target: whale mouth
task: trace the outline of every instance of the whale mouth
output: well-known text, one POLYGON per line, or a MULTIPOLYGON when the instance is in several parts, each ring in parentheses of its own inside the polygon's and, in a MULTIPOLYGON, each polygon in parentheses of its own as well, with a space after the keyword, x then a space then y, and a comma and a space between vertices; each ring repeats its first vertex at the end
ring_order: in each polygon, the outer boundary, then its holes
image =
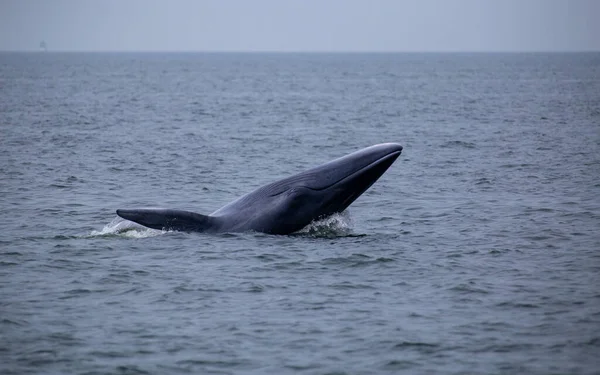
POLYGON ((371 186, 391 165, 401 154, 402 148, 400 150, 392 152, 378 159, 350 174, 326 186, 318 188, 312 188, 306 185, 306 188, 316 191, 321 191, 326 190, 332 187, 340 184, 344 184, 351 181, 356 179, 359 176, 366 174, 370 171, 378 171, 382 168, 381 173, 376 173, 378 174, 367 188, 371 186))
MULTIPOLYGON (((391 151, 375 160, 345 175, 343 175, 336 180, 325 185, 319 186, 310 186, 310 184, 301 184, 302 187, 315 191, 324 191, 339 185, 350 184, 354 183, 358 179, 364 180, 364 182, 370 182, 365 189, 371 186, 391 165, 401 154, 403 148, 399 145, 395 145, 395 148, 391 151)), ((363 190, 358 195, 365 191, 363 190)))
POLYGON ((360 176, 365 176, 364 183, 371 179, 371 183, 367 183, 367 188, 379 178, 399 156, 403 149, 401 145, 394 143, 387 143, 373 146, 342 157, 317 167, 313 168, 289 178, 278 181, 262 188, 266 196, 274 197, 298 187, 304 188, 316 192, 323 192, 356 179, 360 176))
POLYGON ((397 148, 348 175, 331 184, 320 193, 325 193, 327 198, 324 201, 324 205, 322 209, 321 217, 330 215, 338 212, 342 212, 357 199, 379 179, 395 161, 401 155, 402 147, 398 145, 397 148))

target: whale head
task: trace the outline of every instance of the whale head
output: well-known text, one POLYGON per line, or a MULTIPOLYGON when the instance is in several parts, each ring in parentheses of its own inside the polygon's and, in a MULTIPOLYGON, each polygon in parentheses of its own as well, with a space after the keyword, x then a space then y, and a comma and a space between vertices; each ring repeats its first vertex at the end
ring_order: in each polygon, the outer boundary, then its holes
POLYGON ((232 230, 254 230, 267 233, 280 234, 292 233, 301 229, 315 220, 343 211, 380 178, 383 174, 401 154, 402 146, 395 143, 385 143, 369 147, 292 176, 264 186, 215 211, 211 216, 235 216, 239 220, 229 220, 233 225, 232 230))

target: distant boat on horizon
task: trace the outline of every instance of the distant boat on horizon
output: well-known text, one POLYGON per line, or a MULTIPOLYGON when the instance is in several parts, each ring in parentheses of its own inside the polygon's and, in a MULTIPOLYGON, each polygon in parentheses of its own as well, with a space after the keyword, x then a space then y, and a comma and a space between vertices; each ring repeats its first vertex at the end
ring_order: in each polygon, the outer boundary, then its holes
POLYGON ((45 41, 41 41, 39 45, 39 47, 40 51, 45 52, 47 52, 47 45, 45 41))

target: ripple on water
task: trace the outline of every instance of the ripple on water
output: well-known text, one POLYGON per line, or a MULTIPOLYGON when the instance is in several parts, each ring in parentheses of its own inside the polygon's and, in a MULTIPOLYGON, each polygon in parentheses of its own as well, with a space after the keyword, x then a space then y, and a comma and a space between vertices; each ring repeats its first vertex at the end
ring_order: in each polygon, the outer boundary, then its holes
POLYGON ((475 143, 461 140, 454 140, 452 141, 448 141, 442 144, 440 147, 445 148, 457 148, 472 149, 476 148, 476 144, 475 143))
POLYGON ((332 258, 326 258, 319 262, 320 264, 327 265, 339 265, 351 267, 363 267, 375 265, 380 265, 396 261, 396 259, 388 257, 373 257, 368 255, 360 254, 353 254, 349 256, 336 257, 332 258))
POLYGON ((599 54, 290 54, 2 54, 0 109, 1 127, 0 204, 5 212, 0 242, 0 373, 179 373, 436 374, 598 374, 600 295, 597 290, 600 254, 598 190, 598 109, 600 65, 599 54), (114 208, 126 205, 158 205, 206 213, 263 184, 367 146, 390 140, 404 144, 404 152, 391 168, 351 206, 353 216, 339 215, 313 223, 291 237, 258 233, 194 234, 157 231, 115 217, 114 208))

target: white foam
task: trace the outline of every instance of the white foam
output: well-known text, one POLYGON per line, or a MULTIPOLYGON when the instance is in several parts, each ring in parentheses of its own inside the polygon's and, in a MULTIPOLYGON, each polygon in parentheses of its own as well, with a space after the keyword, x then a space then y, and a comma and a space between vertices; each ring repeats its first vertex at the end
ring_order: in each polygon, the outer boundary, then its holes
POLYGON ((89 234, 92 236, 120 236, 132 238, 144 238, 157 236, 166 233, 165 231, 157 230, 145 227, 131 221, 116 217, 99 231, 93 231, 89 234))
POLYGON ((337 213, 323 219, 314 221, 296 233, 319 237, 332 237, 345 236, 351 233, 352 225, 352 221, 348 210, 341 213, 337 213))

